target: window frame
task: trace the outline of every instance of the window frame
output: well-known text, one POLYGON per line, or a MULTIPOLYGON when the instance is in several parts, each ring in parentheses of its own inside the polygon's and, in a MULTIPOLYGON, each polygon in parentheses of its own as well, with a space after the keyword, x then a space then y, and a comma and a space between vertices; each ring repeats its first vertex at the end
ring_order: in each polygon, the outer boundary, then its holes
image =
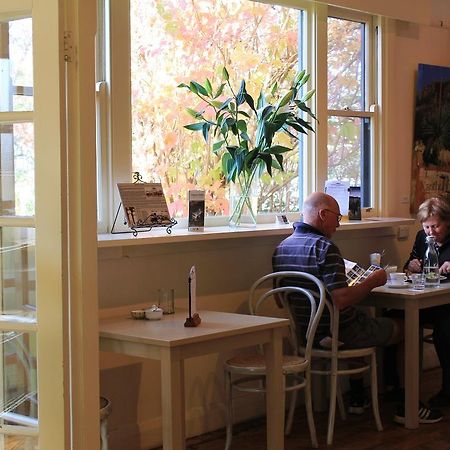
MULTIPOLYGON (((99 174, 99 232, 109 232, 120 202, 116 186, 117 182, 131 182, 131 176, 131 81, 130 70, 124 70, 124 61, 130 62, 130 0, 98 0, 101 5, 99 11, 104 8, 105 16, 103 32, 98 35, 104 38, 103 58, 98 58, 98 64, 105 67, 104 75, 99 69, 97 79, 99 106, 102 112, 98 117, 100 136, 98 148, 99 174), (102 116, 107 116, 107 121, 102 120, 102 116)), ((371 68, 367 81, 366 92, 369 97, 367 104, 373 105, 369 110, 358 112, 352 112, 354 117, 368 117, 372 120, 371 153, 371 178, 373 183, 371 201, 371 215, 380 211, 379 180, 379 134, 377 118, 379 113, 376 75, 378 68, 376 60, 376 42, 375 25, 376 17, 366 14, 310 2, 306 0, 285 0, 273 1, 263 0, 260 2, 301 9, 306 12, 305 29, 306 38, 303 43, 304 64, 311 75, 311 86, 316 87, 316 93, 311 102, 311 107, 315 112, 319 122, 315 127, 317 133, 309 133, 304 140, 299 187, 300 201, 310 193, 316 190, 323 190, 327 175, 327 144, 328 140, 327 123, 330 112, 346 115, 351 112, 328 110, 327 69, 327 17, 330 15, 345 19, 374 21, 368 33, 366 53, 367 63, 371 68)), ((276 213, 258 213, 258 223, 274 222, 276 213)), ((227 224, 227 217, 206 218, 206 226, 227 224)), ((185 226, 185 220, 176 218, 181 227, 185 226)), ((298 213, 287 214, 293 219, 298 218, 298 213)))

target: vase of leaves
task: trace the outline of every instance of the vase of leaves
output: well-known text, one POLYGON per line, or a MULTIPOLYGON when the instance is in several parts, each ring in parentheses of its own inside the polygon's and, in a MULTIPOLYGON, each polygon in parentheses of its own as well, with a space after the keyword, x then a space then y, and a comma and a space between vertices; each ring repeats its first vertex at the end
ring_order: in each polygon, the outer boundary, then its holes
POLYGON ((276 82, 267 95, 261 90, 256 102, 246 89, 246 81, 242 80, 237 90, 231 85, 228 70, 224 67, 222 71, 222 80, 218 87, 214 88, 209 78, 202 84, 192 80, 189 84, 181 83, 178 87, 187 89, 201 100, 199 107, 185 109, 197 122, 183 126, 188 130, 201 131, 206 142, 212 146, 212 151, 221 157, 221 167, 226 181, 232 183, 230 195, 230 225, 237 226, 249 223, 256 224, 257 208, 257 188, 261 175, 266 171, 271 177, 274 170, 283 170, 284 155, 294 149, 300 133, 306 134, 310 131, 314 131, 310 123, 305 118, 309 117, 316 120, 315 116, 306 104, 314 94, 314 89, 303 94, 303 87, 311 77, 304 70, 296 74, 286 92, 281 93, 276 82), (286 132, 291 138, 292 146, 281 145, 275 141, 276 134, 286 132))

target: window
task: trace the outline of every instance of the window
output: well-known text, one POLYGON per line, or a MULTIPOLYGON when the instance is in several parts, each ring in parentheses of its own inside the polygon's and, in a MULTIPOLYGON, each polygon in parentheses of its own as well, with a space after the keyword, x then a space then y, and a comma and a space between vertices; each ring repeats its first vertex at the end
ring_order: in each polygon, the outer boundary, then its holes
POLYGON ((370 109, 370 105, 374 104, 373 91, 371 83, 371 67, 370 48, 371 23, 370 18, 346 18, 329 16, 327 24, 328 50, 327 57, 328 79, 328 168, 327 175, 328 179, 348 180, 351 186, 361 186, 362 206, 368 207, 372 205, 372 195, 371 188, 373 184, 372 164, 373 154, 374 111, 370 109))
POLYGON ((202 81, 208 77, 216 86, 220 81, 221 68, 226 65, 236 84, 243 78, 252 80, 254 91, 270 86, 273 80, 283 84, 298 70, 304 68, 312 74, 310 87, 321 89, 311 103, 312 110, 318 114, 320 124, 313 124, 316 132, 305 137, 289 155, 284 172, 261 178, 258 212, 297 212, 306 194, 322 188, 325 179, 349 179, 352 185, 362 185, 365 206, 373 206, 377 182, 375 167, 375 106, 373 51, 374 34, 370 16, 362 15, 301 1, 293 2, 283 1, 283 6, 248 0, 236 0, 225 2, 219 0, 165 1, 163 9, 157 0, 130 0, 130 9, 118 0, 106 0, 106 6, 105 47, 111 50, 110 58, 105 51, 105 78, 98 81, 109 86, 109 134, 102 131, 102 136, 109 136, 110 162, 101 161, 104 166, 101 175, 110 174, 107 183, 103 182, 102 204, 114 202, 110 211, 103 209, 103 231, 109 227, 119 202, 115 183, 130 180, 132 171, 139 171, 145 181, 161 181, 172 213, 176 218, 186 216, 186 190, 197 188, 206 190, 208 216, 228 216, 228 186, 221 176, 219 160, 202 138, 201 133, 189 132, 182 127, 192 121, 184 109, 193 106, 193 97, 177 85, 191 80, 202 81), (130 71, 124 71, 124 61, 129 61, 130 71), (328 27, 318 26, 325 21, 328 27))

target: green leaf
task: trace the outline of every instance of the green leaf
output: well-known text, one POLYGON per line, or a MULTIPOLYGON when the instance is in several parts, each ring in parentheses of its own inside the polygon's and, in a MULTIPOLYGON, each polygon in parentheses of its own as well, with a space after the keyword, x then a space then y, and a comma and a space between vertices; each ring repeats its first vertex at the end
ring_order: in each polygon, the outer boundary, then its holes
POLYGON ((280 101, 278 105, 278 108, 281 108, 286 105, 290 102, 293 96, 293 90, 291 89, 286 93, 280 101))
POLYGON ((212 149, 213 153, 217 154, 218 152, 222 147, 225 142, 225 140, 221 140, 214 143, 212 149))
POLYGON ((294 79, 293 84, 296 85, 300 83, 306 72, 304 69, 303 70, 297 73, 294 79))
POLYGON ((307 102, 315 93, 315 89, 311 89, 313 90, 308 91, 305 95, 301 100, 303 102, 307 102))
POLYGON ((275 82, 272 87, 271 90, 271 94, 272 96, 275 95, 276 91, 277 93, 278 88, 278 84, 279 83, 275 82))
POLYGON ((215 94, 213 98, 215 99, 215 98, 219 97, 222 93, 226 84, 224 83, 222 83, 219 87, 215 94))
POLYGON ((296 122, 292 121, 287 121, 286 124, 287 125, 293 128, 297 131, 304 134, 307 134, 303 127, 296 122))
POLYGON ((246 121, 242 120, 238 120, 236 125, 237 125, 238 130, 240 130, 242 132, 247 132, 247 125, 246 121))
POLYGON ((274 145, 276 146, 273 146, 268 149, 268 153, 276 155, 291 151, 293 149, 291 148, 279 145, 274 145))
POLYGON ((225 110, 223 109, 227 108, 230 103, 231 101, 232 103, 232 98, 228 98, 228 99, 224 101, 218 109, 220 111, 225 110))
POLYGON ((251 109, 256 113, 256 111, 253 98, 251 95, 246 92, 245 95, 245 100, 251 109))
POLYGON ((222 78, 226 81, 230 80, 229 79, 229 74, 226 68, 227 67, 223 67, 222 72, 222 78))
POLYGON ((190 89, 190 86, 184 83, 181 83, 176 87, 181 88, 185 88, 190 89))
POLYGON ((207 122, 206 121, 203 125, 202 129, 202 133, 205 140, 206 141, 208 141, 208 139, 210 128, 210 124, 207 122))
POLYGON ((187 113, 193 117, 193 118, 198 119, 202 118, 202 112, 199 112, 195 110, 190 108, 186 108, 186 111, 189 112, 187 113))
POLYGON ((213 92, 211 83, 209 79, 207 78, 205 83, 205 87, 208 94, 208 96, 213 97, 213 92))
POLYGON ((273 155, 275 156, 276 160, 273 160, 272 163, 273 167, 278 169, 282 171, 284 171, 283 164, 283 155, 277 154, 273 155))
POLYGON ((316 117, 308 106, 307 106, 302 102, 299 100, 295 100, 294 102, 298 108, 307 113, 308 115, 316 120, 317 120, 316 117))
POLYGON ((194 86, 196 90, 196 93, 199 93, 205 96, 209 95, 208 94, 207 90, 200 84, 194 81, 192 81, 190 82, 191 88, 192 91, 192 86, 194 86))
POLYGON ((201 123, 198 123, 186 125, 183 127, 185 128, 192 131, 198 131, 202 130, 204 122, 199 122, 201 123))
POLYGON ((263 153, 261 153, 258 157, 263 160, 266 166, 266 169, 270 176, 272 176, 272 159, 271 155, 263 153))
POLYGON ((241 82, 240 88, 236 97, 237 107, 245 102, 246 86, 245 82, 243 79, 241 82))
POLYGON ((299 117, 295 117, 295 120, 298 124, 311 131, 314 132, 314 130, 310 124, 310 123, 307 122, 299 117))

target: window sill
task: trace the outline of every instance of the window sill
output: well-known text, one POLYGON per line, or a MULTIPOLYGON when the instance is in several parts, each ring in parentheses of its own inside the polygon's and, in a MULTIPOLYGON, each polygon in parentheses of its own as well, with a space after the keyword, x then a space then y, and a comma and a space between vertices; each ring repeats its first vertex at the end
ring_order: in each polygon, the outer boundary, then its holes
MULTIPOLYGON (((163 244, 211 240, 260 237, 269 236, 288 236, 292 231, 292 224, 284 225, 272 224, 259 224, 255 227, 244 227, 232 228, 227 226, 207 227, 201 232, 195 232, 189 231, 185 228, 181 228, 173 227, 171 235, 167 233, 165 228, 156 228, 148 232, 143 232, 134 237, 131 233, 127 234, 98 234, 98 247, 101 248, 145 245, 156 244, 163 244)), ((372 217, 358 221, 343 221, 337 232, 339 233, 354 230, 360 230, 382 228, 405 225, 413 225, 416 220, 409 218, 396 218, 372 217)))

